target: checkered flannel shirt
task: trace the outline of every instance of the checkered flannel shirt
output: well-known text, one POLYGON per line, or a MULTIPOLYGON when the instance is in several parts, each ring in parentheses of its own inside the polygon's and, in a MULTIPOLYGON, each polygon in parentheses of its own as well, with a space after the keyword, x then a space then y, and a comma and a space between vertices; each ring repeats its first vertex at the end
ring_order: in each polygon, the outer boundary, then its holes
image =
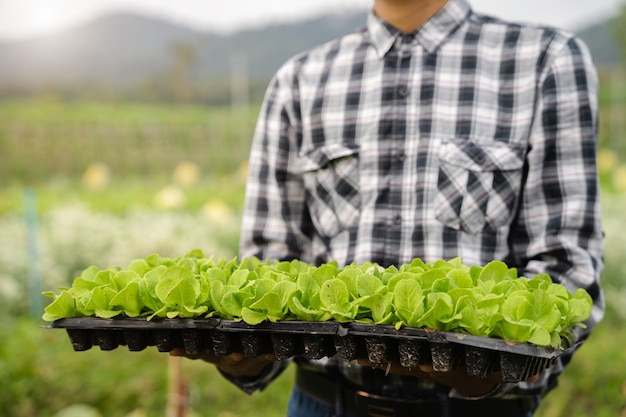
MULTIPOLYGON (((413 34, 401 33, 370 12, 366 28, 296 56, 282 66, 271 82, 262 107, 251 151, 239 255, 282 260, 295 258, 318 264, 336 260, 340 265, 373 261, 385 266, 406 263, 417 257, 427 261, 460 257, 467 264, 483 264, 499 258, 526 275, 545 272, 572 290, 585 287, 595 301, 589 329, 603 317, 603 300, 598 280, 602 267, 602 237, 595 161, 597 124, 597 78, 587 47, 571 34, 551 28, 509 23, 473 12, 466 0, 452 0, 413 34)), ((347 367, 332 360, 304 363, 300 364, 322 371, 336 365, 349 381, 392 392, 403 386, 432 387, 426 382, 380 374, 352 364, 347 367)), ((498 396, 538 394, 552 386, 562 367, 556 365, 535 384, 522 383, 502 388, 498 396)), ((264 387, 284 365, 277 365, 261 379, 240 384, 247 392, 264 387)))

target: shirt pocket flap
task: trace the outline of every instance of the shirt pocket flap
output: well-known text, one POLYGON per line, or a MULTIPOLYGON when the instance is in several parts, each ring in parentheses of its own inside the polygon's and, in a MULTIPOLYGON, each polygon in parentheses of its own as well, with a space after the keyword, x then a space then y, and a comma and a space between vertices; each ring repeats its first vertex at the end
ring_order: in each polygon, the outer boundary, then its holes
POLYGON ((330 143, 302 155, 298 159, 298 167, 296 167, 297 172, 304 173, 318 170, 324 168, 332 162, 339 159, 354 155, 358 153, 358 147, 339 143, 330 143))
POLYGON ((439 158, 441 162, 450 165, 462 167, 468 170, 478 172, 501 171, 510 171, 522 168, 524 161, 525 152, 523 146, 517 146, 505 143, 493 143, 486 144, 467 139, 465 140, 444 140, 440 153, 439 158))

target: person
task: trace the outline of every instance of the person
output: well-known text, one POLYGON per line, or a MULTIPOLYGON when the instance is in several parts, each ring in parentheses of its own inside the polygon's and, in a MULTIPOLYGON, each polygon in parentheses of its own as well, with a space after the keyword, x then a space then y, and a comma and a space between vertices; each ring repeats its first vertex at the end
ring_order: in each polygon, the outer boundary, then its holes
MULTIPOLYGON (((595 159, 597 123, 597 78, 588 49, 576 36, 555 28, 507 22, 474 12, 466 0, 375 0, 365 28, 290 58, 272 78, 261 110, 251 150, 240 250, 240 256, 276 260, 298 259, 317 264, 335 260, 340 265, 373 261, 383 266, 399 265, 417 258, 429 261, 459 257, 467 264, 483 265, 498 258, 528 277, 543 272, 572 290, 584 287, 595 301, 584 339, 602 317, 604 305, 598 278, 602 270, 602 237, 595 159)), ((532 416, 543 396, 554 388, 571 355, 565 356, 547 370, 520 383, 504 383, 496 377, 472 378, 463 369, 438 373, 426 365, 412 371, 362 362, 345 364, 334 357, 313 361, 295 356, 296 383, 288 405, 288 417, 349 416, 532 416)), ((269 357, 247 358, 240 354, 217 358, 208 353, 202 358, 217 365, 223 375, 249 394, 265 387, 287 366, 287 361, 274 361, 269 357)))

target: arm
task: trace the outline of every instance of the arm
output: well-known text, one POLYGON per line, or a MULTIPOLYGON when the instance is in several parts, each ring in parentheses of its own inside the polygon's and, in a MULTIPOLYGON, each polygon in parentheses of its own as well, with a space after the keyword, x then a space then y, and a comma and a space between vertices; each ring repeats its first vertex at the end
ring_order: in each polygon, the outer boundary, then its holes
MULTIPOLYGON (((300 128, 296 89, 291 76, 297 61, 293 61, 284 66, 273 79, 268 90, 258 119, 249 159, 249 169, 240 242, 240 257, 255 257, 274 260, 305 259, 308 245, 307 229, 311 226, 304 208, 304 187, 299 177, 293 173, 297 155, 296 149, 300 128)), ((290 361, 277 361, 268 355, 257 358, 248 358, 235 354, 225 358, 201 358, 217 365, 224 377, 249 394, 263 389, 283 372, 290 361)))
POLYGON ((266 95, 256 129, 249 160, 249 171, 247 183, 240 244, 240 256, 245 257, 255 256, 261 259, 283 260, 292 259, 307 260, 308 248, 310 244, 309 234, 312 226, 306 210, 304 185, 300 176, 295 174, 301 130, 298 96, 298 90, 292 74, 297 71, 297 60, 283 68, 273 80, 266 95))
POLYGON ((518 265, 524 265, 526 274, 546 273, 573 292, 578 288, 585 288, 594 299, 595 307, 589 322, 590 329, 601 320, 604 307, 599 281, 603 265, 603 254, 599 189, 596 168, 597 114, 597 77, 586 47, 576 39, 572 39, 563 44, 544 72, 539 85, 539 95, 534 127, 530 140, 530 150, 527 157, 527 177, 518 219, 511 232, 511 246, 518 265))
MULTIPOLYGON (((531 134, 527 159, 527 175, 518 218, 511 230, 510 243, 514 258, 510 264, 518 264, 527 276, 539 273, 546 273, 573 292, 578 288, 585 288, 593 298, 594 308, 582 338, 586 338, 603 316, 604 302, 599 282, 603 266, 603 254, 599 189, 596 168, 597 112, 597 77, 587 49, 579 40, 573 38, 556 45, 552 60, 548 61, 538 85, 538 96, 534 126, 531 134)), ((562 368, 571 358, 567 356, 534 384, 520 384, 512 389, 521 394, 542 394, 555 385, 562 368)))

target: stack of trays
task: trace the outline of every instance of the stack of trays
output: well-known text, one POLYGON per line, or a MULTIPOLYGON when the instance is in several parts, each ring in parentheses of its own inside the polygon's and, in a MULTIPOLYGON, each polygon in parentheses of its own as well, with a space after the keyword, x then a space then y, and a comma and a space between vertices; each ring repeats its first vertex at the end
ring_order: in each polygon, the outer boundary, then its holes
POLYGON ((510 343, 500 339, 474 336, 460 333, 411 328, 396 329, 392 326, 355 323, 285 321, 274 323, 269 322, 256 325, 218 318, 200 319, 169 319, 148 321, 144 318, 105 319, 90 317, 62 319, 52 322, 48 328, 65 328, 75 351, 84 351, 96 346, 105 351, 113 350, 124 345, 131 351, 140 351, 155 345, 160 352, 168 352, 176 348, 183 348, 187 354, 196 354, 211 349, 217 356, 225 356, 235 352, 243 353, 247 358, 273 353, 279 361, 298 355, 303 355, 310 359, 336 356, 343 361, 351 361, 358 358, 368 358, 371 363, 381 364, 396 360, 408 368, 430 363, 436 371, 448 371, 461 366, 466 366, 468 375, 481 377, 498 370, 502 372, 504 382, 519 382, 549 367, 562 355, 576 348, 576 343, 566 350, 538 347, 530 344, 510 343))

